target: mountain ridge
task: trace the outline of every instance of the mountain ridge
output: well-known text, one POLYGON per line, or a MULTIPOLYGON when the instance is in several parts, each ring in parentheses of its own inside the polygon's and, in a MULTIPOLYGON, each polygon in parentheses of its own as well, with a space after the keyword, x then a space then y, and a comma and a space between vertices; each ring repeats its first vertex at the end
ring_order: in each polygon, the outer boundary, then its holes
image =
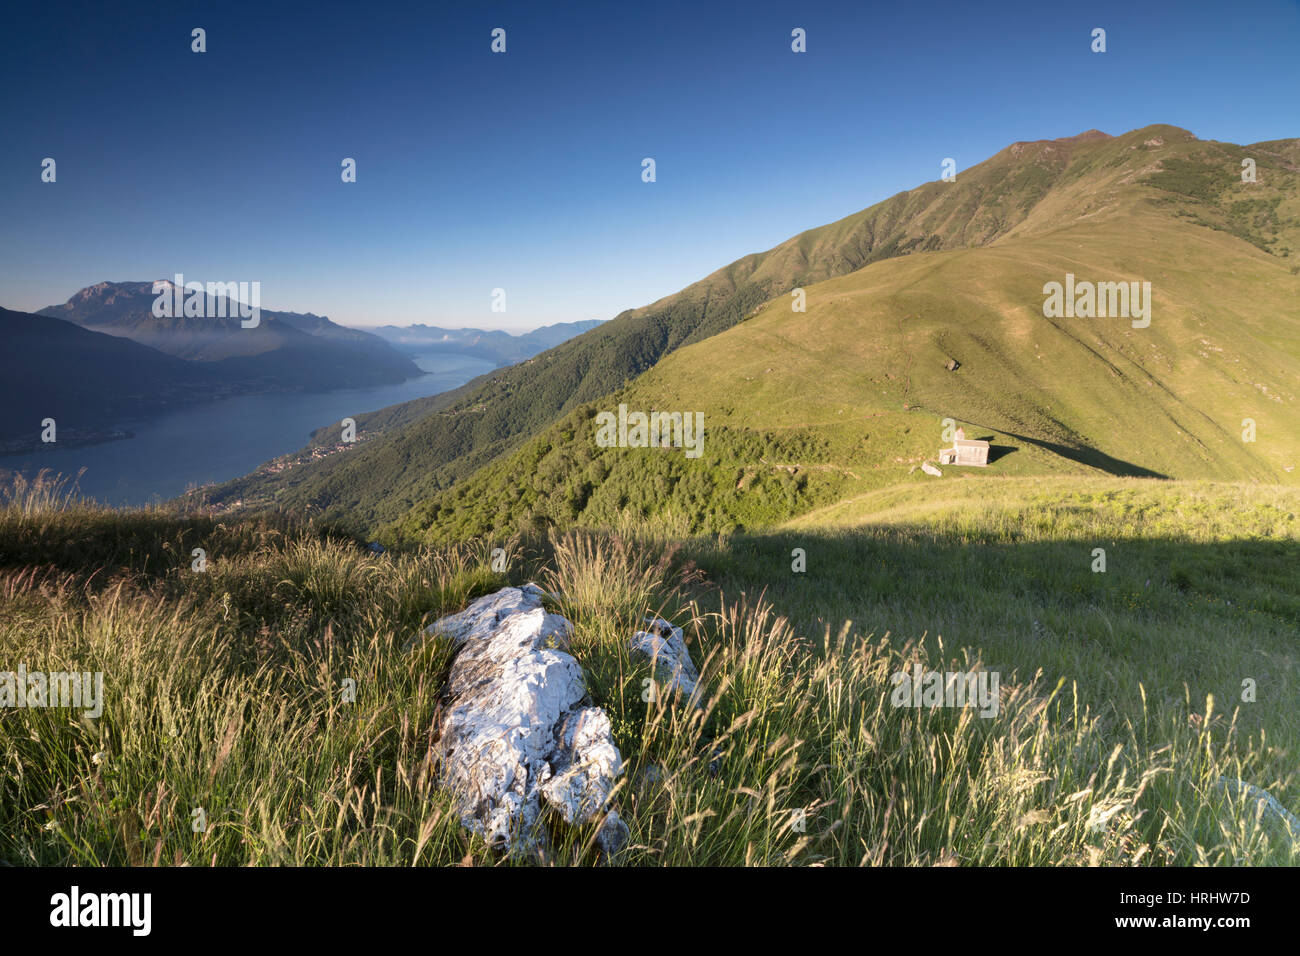
POLYGON ((762 253, 744 256, 669 297, 621 314, 598 328, 511 369, 489 375, 423 408, 426 413, 344 460, 317 462, 306 471, 270 484, 238 481, 215 491, 216 503, 236 497, 353 516, 369 526, 395 520, 418 501, 435 496, 555 424, 578 408, 615 392, 678 349, 709 339, 749 320, 794 288, 857 272, 874 263, 944 250, 992 248, 1014 239, 1039 241, 1072 224, 1113 222, 1135 208, 1150 209, 1160 222, 1177 221, 1237 236, 1271 256, 1286 259, 1300 244, 1300 208, 1295 191, 1297 142, 1290 139, 1245 147, 1197 139, 1189 130, 1156 124, 1116 136, 1081 134, 1061 140, 1022 141, 1008 146, 980 164, 958 172, 954 183, 931 180, 827 225, 804 231, 762 253), (1247 150, 1259 154, 1260 181, 1244 197, 1233 191, 1240 182, 1240 160, 1247 150))
POLYGON ((7 346, 0 362, 0 398, 8 412, 0 421, 0 438, 9 452, 38 446, 41 420, 54 417, 63 442, 71 436, 87 437, 127 420, 159 412, 174 403, 193 401, 222 385, 216 375, 209 370, 122 337, 110 336, 38 315, 0 308, 0 328, 7 346))

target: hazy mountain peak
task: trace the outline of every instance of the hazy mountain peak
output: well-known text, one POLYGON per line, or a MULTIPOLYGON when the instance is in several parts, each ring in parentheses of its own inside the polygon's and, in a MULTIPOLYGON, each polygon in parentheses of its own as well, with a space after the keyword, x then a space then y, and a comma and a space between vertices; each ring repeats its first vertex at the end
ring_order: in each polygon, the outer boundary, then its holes
POLYGON ((256 326, 244 327, 239 302, 224 296, 204 295, 204 315, 155 316, 152 308, 160 293, 178 288, 172 278, 153 281, 101 281, 77 291, 65 303, 41 309, 38 314, 67 321, 81 327, 132 340, 177 358, 207 363, 221 363, 232 379, 278 386, 351 386, 404 380, 418 374, 418 367, 375 334, 344 327, 313 313, 284 312, 261 308, 256 326))

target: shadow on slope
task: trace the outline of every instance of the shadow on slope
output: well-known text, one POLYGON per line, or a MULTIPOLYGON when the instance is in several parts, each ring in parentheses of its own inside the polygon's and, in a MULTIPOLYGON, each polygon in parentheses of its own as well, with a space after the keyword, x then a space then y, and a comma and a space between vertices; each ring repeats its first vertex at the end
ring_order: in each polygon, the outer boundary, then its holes
MULTIPOLYGON (((1167 480, 1170 476, 1152 470, 1108 455, 1095 448, 1084 445, 1073 446, 1034 438, 1029 436, 1010 432, 1002 432, 1007 436, 1037 447, 1071 461, 1095 468, 1115 477, 1153 478, 1167 480)), ((989 463, 991 464, 1015 450, 1014 446, 990 446, 989 463)), ((988 435, 982 439, 992 441, 993 435, 988 435)))
POLYGON ((1082 502, 1061 509, 1008 516, 974 530, 968 516, 951 521, 943 530, 929 525, 868 526, 849 530, 788 531, 693 540, 683 554, 705 576, 701 594, 719 591, 729 599, 761 595, 791 621, 796 634, 818 648, 843 628, 900 644, 920 641, 929 660, 950 659, 967 647, 1008 684, 1024 682, 1041 668, 1050 687, 1059 679, 1078 682, 1082 699, 1098 713, 1141 714, 1143 689, 1157 707, 1189 700, 1196 707, 1212 693, 1220 711, 1242 707, 1242 729, 1264 728, 1283 749, 1300 746, 1300 721, 1290 704, 1300 692, 1300 577, 1300 541, 1295 539, 1296 516, 1262 505, 1242 520, 1244 532, 1256 517, 1260 525, 1289 525, 1288 538, 1199 542, 1171 537, 1124 537, 1095 532, 1097 510, 1082 502), (1245 679, 1253 680, 1257 703, 1241 703, 1245 679), (806 571, 793 571, 794 549, 804 549, 806 571))

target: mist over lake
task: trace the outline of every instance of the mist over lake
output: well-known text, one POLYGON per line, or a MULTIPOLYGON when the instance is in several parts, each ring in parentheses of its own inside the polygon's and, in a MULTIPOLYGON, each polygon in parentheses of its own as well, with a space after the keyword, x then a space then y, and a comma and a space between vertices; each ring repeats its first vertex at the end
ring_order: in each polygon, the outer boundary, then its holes
POLYGON ((135 437, 79 447, 50 446, 48 450, 0 457, 0 469, 33 474, 43 468, 73 476, 84 467, 78 486, 83 494, 110 505, 139 505, 180 495, 191 486, 232 479, 250 472, 268 460, 303 447, 315 429, 347 417, 447 391, 497 367, 493 361, 456 354, 425 352, 412 357, 426 374, 399 384, 315 393, 277 393, 246 395, 181 408, 144 421, 122 423, 135 437))

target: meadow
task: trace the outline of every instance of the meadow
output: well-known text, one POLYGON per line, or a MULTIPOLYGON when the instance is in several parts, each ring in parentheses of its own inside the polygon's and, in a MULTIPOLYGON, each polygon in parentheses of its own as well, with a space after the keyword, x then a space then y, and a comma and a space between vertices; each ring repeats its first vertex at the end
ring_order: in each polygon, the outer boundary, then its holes
POLYGON ((1266 788, 1293 812, 1300 809, 1294 708, 1300 628, 1300 497, 1288 488, 1129 479, 1022 478, 893 489, 763 533, 691 537, 601 529, 373 553, 349 533, 269 515, 224 521, 162 508, 108 511, 45 482, 9 488, 0 513, 0 669, 103 671, 106 703, 98 720, 62 709, 0 710, 0 862, 16 865, 498 865, 548 863, 647 865, 1077 865, 1296 864, 1296 841, 1252 804, 1215 785, 1222 776, 1266 788), (485 592, 535 579, 576 626, 572 650, 586 670, 592 700, 608 710, 627 769, 614 797, 632 835, 617 859, 600 859, 588 833, 553 828, 552 847, 539 857, 501 857, 458 824, 428 754, 451 649, 436 637, 411 645, 423 626, 485 592), (681 624, 708 689, 701 710, 666 698, 642 700, 647 665, 627 652, 626 640, 649 610, 681 624), (891 675, 916 663, 939 670, 993 669, 1002 675, 998 712, 891 706, 891 675), (505 572, 492 571, 494 547, 508 551, 505 572), (1243 678, 1257 682, 1254 703, 1241 701, 1243 678), (1106 572, 1092 571, 1096 546, 1107 550, 1106 572), (806 571, 792 571, 793 549, 805 550, 806 571), (205 549, 205 570, 194 571, 194 548, 205 549))

